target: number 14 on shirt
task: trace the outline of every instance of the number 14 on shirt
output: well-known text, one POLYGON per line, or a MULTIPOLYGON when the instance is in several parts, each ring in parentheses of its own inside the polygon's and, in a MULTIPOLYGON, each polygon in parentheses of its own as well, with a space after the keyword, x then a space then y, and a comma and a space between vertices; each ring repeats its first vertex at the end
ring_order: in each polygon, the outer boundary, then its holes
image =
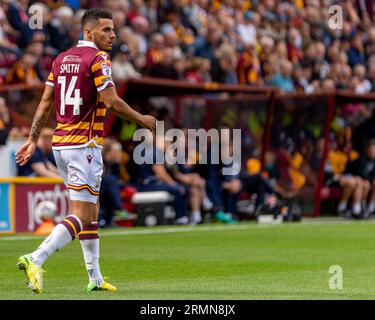
POLYGON ((65 115, 65 109, 66 105, 72 105, 73 107, 73 115, 79 115, 80 113, 80 107, 83 103, 82 99, 80 96, 80 89, 75 89, 75 87, 78 77, 76 76, 72 76, 67 91, 66 88, 66 76, 58 76, 57 81, 61 86, 60 97, 61 101, 60 110, 60 115, 65 115), (73 90, 74 92, 74 96, 72 96, 73 94, 73 90))

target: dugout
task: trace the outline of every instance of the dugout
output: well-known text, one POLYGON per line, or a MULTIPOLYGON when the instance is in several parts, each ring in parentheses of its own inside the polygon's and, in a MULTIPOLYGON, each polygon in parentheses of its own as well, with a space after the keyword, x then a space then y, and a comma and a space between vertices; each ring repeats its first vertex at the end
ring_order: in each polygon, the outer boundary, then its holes
MULTIPOLYGON (((258 87, 237 85, 207 84, 194 84, 178 81, 148 78, 130 80, 118 86, 118 92, 126 101, 137 106, 143 106, 144 110, 152 113, 154 108, 168 108, 170 121, 183 127, 211 129, 223 125, 242 129, 242 163, 245 168, 247 159, 254 157, 260 161, 261 168, 272 170, 272 162, 277 162, 278 179, 285 188, 294 184, 296 191, 296 201, 300 204, 305 215, 316 216, 326 213, 334 213, 332 204, 339 196, 339 191, 324 187, 324 170, 335 123, 335 115, 339 112, 348 123, 353 123, 348 114, 339 111, 350 105, 363 104, 371 111, 375 100, 375 94, 364 94, 360 95, 344 90, 327 91, 313 94, 298 93, 292 94, 283 94, 273 87, 258 87), (331 208, 322 205, 327 201, 331 203, 331 208), (302 167, 301 162, 307 162, 302 167)), ((127 132, 121 126, 121 121, 111 114, 106 130, 108 135, 114 132, 127 132)))
MULTIPOLYGON (((319 156, 316 160, 310 178, 315 181, 312 185, 303 184, 298 198, 302 201, 305 215, 318 216, 322 213, 328 212, 333 208, 329 204, 339 196, 338 190, 326 188, 324 184, 324 168, 329 147, 329 142, 335 128, 337 115, 344 121, 357 127, 360 123, 356 114, 366 118, 365 112, 373 109, 375 94, 358 95, 347 91, 334 91, 308 95, 304 94, 281 94, 273 87, 257 87, 237 85, 207 84, 195 84, 172 80, 149 78, 140 78, 117 84, 117 89, 120 96, 143 112, 154 112, 161 108, 166 109, 171 122, 193 128, 212 128, 223 125, 245 129, 242 150, 245 159, 252 153, 259 160, 264 170, 275 157, 285 164, 295 161, 298 165, 298 157, 291 159, 283 151, 293 148, 306 153, 306 145, 301 140, 298 133, 300 128, 308 127, 309 135, 319 142, 312 150, 319 156), (280 140, 280 134, 286 130, 297 140, 288 141, 280 140)), ((43 86, 12 85, 0 87, 0 95, 5 98, 10 109, 13 124, 19 126, 29 126, 41 95, 43 86)), ((105 128, 107 136, 114 134, 125 140, 130 139, 136 128, 130 124, 125 125, 111 113, 105 128)), ((281 173, 284 182, 288 183, 291 173, 284 169, 281 173)), ((48 125, 55 126, 52 114, 48 125)), ((298 182, 298 171, 294 177, 298 182)))

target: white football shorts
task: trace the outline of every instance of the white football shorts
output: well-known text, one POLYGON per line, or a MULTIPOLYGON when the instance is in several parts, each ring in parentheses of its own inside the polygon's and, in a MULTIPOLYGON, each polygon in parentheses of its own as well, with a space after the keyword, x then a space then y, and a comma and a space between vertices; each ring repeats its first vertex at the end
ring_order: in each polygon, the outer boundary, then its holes
POLYGON ((88 202, 96 204, 98 199, 103 170, 102 150, 100 148, 92 147, 83 147, 81 148, 65 149, 53 150, 54 157, 61 176, 64 180, 65 185, 69 190, 70 200, 75 200, 88 202))

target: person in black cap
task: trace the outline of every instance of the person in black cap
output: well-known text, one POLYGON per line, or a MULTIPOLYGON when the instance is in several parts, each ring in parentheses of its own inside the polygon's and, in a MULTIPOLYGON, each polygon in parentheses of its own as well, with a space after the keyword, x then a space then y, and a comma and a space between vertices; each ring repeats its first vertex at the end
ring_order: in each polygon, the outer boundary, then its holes
POLYGON ((141 76, 135 69, 132 63, 128 46, 124 43, 119 46, 115 56, 112 62, 112 66, 113 78, 118 81, 123 81, 127 79, 133 78, 137 78, 141 76))

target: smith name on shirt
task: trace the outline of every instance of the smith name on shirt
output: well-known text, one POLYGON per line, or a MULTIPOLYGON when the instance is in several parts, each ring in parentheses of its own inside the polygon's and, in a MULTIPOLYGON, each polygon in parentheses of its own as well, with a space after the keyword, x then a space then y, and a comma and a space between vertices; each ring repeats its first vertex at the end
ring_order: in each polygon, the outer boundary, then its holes
POLYGON ((79 73, 80 65, 78 64, 62 64, 60 67, 60 74, 67 73, 79 73))

